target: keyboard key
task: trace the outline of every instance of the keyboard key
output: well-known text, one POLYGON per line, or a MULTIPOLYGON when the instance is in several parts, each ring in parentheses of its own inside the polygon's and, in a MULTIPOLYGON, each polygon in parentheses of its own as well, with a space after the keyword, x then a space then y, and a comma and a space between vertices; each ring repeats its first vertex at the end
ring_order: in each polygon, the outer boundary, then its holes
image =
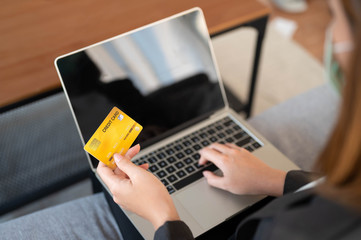
POLYGON ((177 170, 172 166, 170 166, 166 168, 166 170, 168 173, 172 173, 177 170))
POLYGON ((193 163, 193 161, 190 157, 188 157, 183 161, 187 164, 189 164, 193 163))
POLYGON ((197 163, 194 164, 194 165, 196 169, 200 169, 201 168, 206 166, 204 165, 200 165, 197 163))
POLYGON ((185 155, 184 154, 180 152, 181 153, 176 154, 176 157, 179 159, 181 159, 185 157, 185 155))
POLYGON ((202 148, 200 145, 196 144, 193 146, 194 150, 198 151, 199 150, 202 148))
POLYGON ((171 155, 175 153, 173 149, 167 149, 166 152, 168 155, 171 155))
POLYGON ((165 185, 163 186, 167 186, 169 184, 167 180, 163 179, 161 179, 161 182, 165 185))
POLYGON ((262 146, 257 142, 255 142, 252 146, 256 149, 262 146))
POLYGON ((175 150, 179 151, 184 148, 179 144, 178 144, 174 146, 175 150))
POLYGON ((201 133, 200 136, 202 138, 206 138, 208 135, 205 133, 201 133))
POLYGON ((244 148, 250 152, 253 152, 253 148, 251 146, 248 146, 244 148))
POLYGON ((190 139, 194 142, 197 142, 201 140, 197 137, 194 137, 190 139))
POLYGON ((211 144, 206 140, 205 140, 200 143, 204 146, 207 146, 211 144))
POLYGON ((157 159, 153 156, 149 158, 148 159, 149 163, 153 163, 157 162, 157 159))
POLYGON ((234 139, 230 137, 226 139, 226 142, 230 143, 234 142, 234 139))
POLYGON ((159 170, 159 168, 155 165, 153 165, 149 167, 149 170, 154 173, 155 172, 159 170))
POLYGON ((186 177, 186 173, 182 170, 179 171, 175 174, 180 178, 184 177, 185 175, 186 177))
POLYGON ((167 175, 165 171, 162 170, 156 173, 159 178, 162 178, 166 176, 167 175))
POLYGON ((228 134, 232 134, 233 132, 233 130, 229 129, 227 129, 226 132, 228 134))
POLYGON ((216 142, 218 139, 215 137, 211 137, 210 140, 212 142, 216 142))
POLYGON ((224 125, 225 126, 229 127, 229 126, 233 124, 233 121, 231 120, 229 120, 225 122, 224 125))
POLYGON ((176 159, 172 156, 168 158, 167 157, 167 162, 171 164, 172 163, 176 161, 176 159))
POLYGON ((193 155, 192 156, 194 160, 199 160, 200 159, 200 155, 201 154, 197 153, 193 155))
POLYGON ((196 171, 195 170, 192 166, 188 166, 187 168, 186 166, 186 171, 189 173, 196 171))
POLYGON ((185 166, 182 162, 178 162, 174 165, 179 169, 180 169, 184 167, 185 166))
POLYGON ((188 155, 192 154, 194 152, 192 150, 188 148, 188 149, 185 150, 185 153, 188 155))
POLYGON ((253 139, 250 137, 248 137, 244 139, 237 142, 236 143, 237 146, 242 147, 247 144, 250 143, 253 139))
POLYGON ((232 128, 236 131, 237 131, 241 129, 241 127, 240 127, 237 125, 232 128))
POLYGON ((205 170, 214 171, 218 169, 214 164, 212 164, 208 166, 207 167, 196 172, 173 184, 176 190, 180 190, 182 188, 199 179, 203 177, 203 176, 202 172, 205 170))
POLYGON ((161 152, 160 154, 159 152, 156 156, 160 159, 162 159, 166 157, 165 153, 161 152))
POLYGON ((167 166, 168 165, 164 160, 158 163, 158 164, 160 168, 163 168, 167 166))
POLYGON ((235 133, 234 138, 238 140, 239 139, 246 135, 245 132, 241 132, 236 134, 235 133))
POLYGON ((207 131, 210 135, 214 134, 216 132, 212 129, 211 129, 207 131))
POLYGON ((219 138, 224 138, 226 135, 224 133, 221 133, 217 134, 219 138))
POLYGON ((219 125, 215 127, 217 128, 216 129, 220 131, 221 129, 222 131, 223 127, 219 125))
POLYGON ((167 186, 167 191, 168 189, 169 194, 171 194, 175 192, 175 190, 172 186, 168 185, 170 186, 167 186))
POLYGON ((168 181, 172 182, 171 183, 176 181, 177 180, 179 179, 174 175, 171 175, 167 177, 168 181))
POLYGON ((183 142, 183 145, 186 146, 186 147, 191 145, 191 142, 187 140, 183 142))

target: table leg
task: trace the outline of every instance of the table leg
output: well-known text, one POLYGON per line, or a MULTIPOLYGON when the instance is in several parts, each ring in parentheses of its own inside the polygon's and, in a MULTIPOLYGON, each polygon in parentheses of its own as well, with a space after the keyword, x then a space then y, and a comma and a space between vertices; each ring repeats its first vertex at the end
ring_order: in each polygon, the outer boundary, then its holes
POLYGON ((211 37, 214 37, 233 30, 237 29, 241 27, 251 27, 256 29, 258 33, 256 46, 254 56, 253 63, 253 67, 250 82, 250 86, 248 92, 248 97, 247 101, 244 105, 241 110, 245 112, 246 114, 246 118, 249 118, 251 116, 253 101, 255 90, 257 79, 259 64, 264 37, 269 16, 267 15, 258 19, 239 25, 221 32, 215 33, 217 34, 212 34, 211 37))

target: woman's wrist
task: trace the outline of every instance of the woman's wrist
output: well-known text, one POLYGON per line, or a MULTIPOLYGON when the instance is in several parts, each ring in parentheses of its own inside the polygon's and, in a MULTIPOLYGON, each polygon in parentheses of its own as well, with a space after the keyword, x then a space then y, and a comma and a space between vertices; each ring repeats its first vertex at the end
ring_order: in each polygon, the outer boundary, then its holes
POLYGON ((180 218, 175 208, 176 207, 171 207, 171 208, 165 211, 159 212, 155 217, 153 221, 151 221, 154 227, 154 229, 157 229, 162 226, 165 222, 170 221, 179 221, 180 219, 180 218))
POLYGON ((267 195, 274 196, 278 197, 283 195, 284 186, 285 182, 285 177, 286 179, 287 172, 277 169, 272 169, 272 171, 270 171, 270 175, 269 175, 267 180, 266 181, 267 183, 263 186, 265 186, 265 190, 267 195))

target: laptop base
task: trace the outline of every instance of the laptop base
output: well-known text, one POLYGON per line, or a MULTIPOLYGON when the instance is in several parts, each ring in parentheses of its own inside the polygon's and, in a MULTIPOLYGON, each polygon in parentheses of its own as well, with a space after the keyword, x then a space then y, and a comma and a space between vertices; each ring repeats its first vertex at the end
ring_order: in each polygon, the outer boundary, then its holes
MULTIPOLYGON (((196 238, 197 240, 218 239, 228 239, 234 234, 239 223, 247 217, 262 208, 276 198, 272 197, 266 197, 253 205, 238 213, 233 216, 229 219, 221 223, 215 227, 204 233, 196 238)), ((114 218, 124 239, 144 240, 144 239, 129 219, 124 213, 120 207, 114 202, 112 197, 103 186, 103 192, 107 201, 114 218)))

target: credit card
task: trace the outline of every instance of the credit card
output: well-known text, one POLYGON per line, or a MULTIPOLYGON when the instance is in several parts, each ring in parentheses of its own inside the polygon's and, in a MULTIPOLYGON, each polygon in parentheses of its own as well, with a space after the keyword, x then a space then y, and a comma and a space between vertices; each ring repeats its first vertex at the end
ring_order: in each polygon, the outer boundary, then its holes
POLYGON ((114 169, 116 168, 116 164, 113 158, 114 153, 119 153, 124 156, 125 154, 133 143, 143 128, 143 127, 119 109, 117 107, 113 107, 113 108, 108 115, 95 132, 89 140, 84 147, 85 152, 86 151, 100 161, 104 163, 111 168, 114 169))

